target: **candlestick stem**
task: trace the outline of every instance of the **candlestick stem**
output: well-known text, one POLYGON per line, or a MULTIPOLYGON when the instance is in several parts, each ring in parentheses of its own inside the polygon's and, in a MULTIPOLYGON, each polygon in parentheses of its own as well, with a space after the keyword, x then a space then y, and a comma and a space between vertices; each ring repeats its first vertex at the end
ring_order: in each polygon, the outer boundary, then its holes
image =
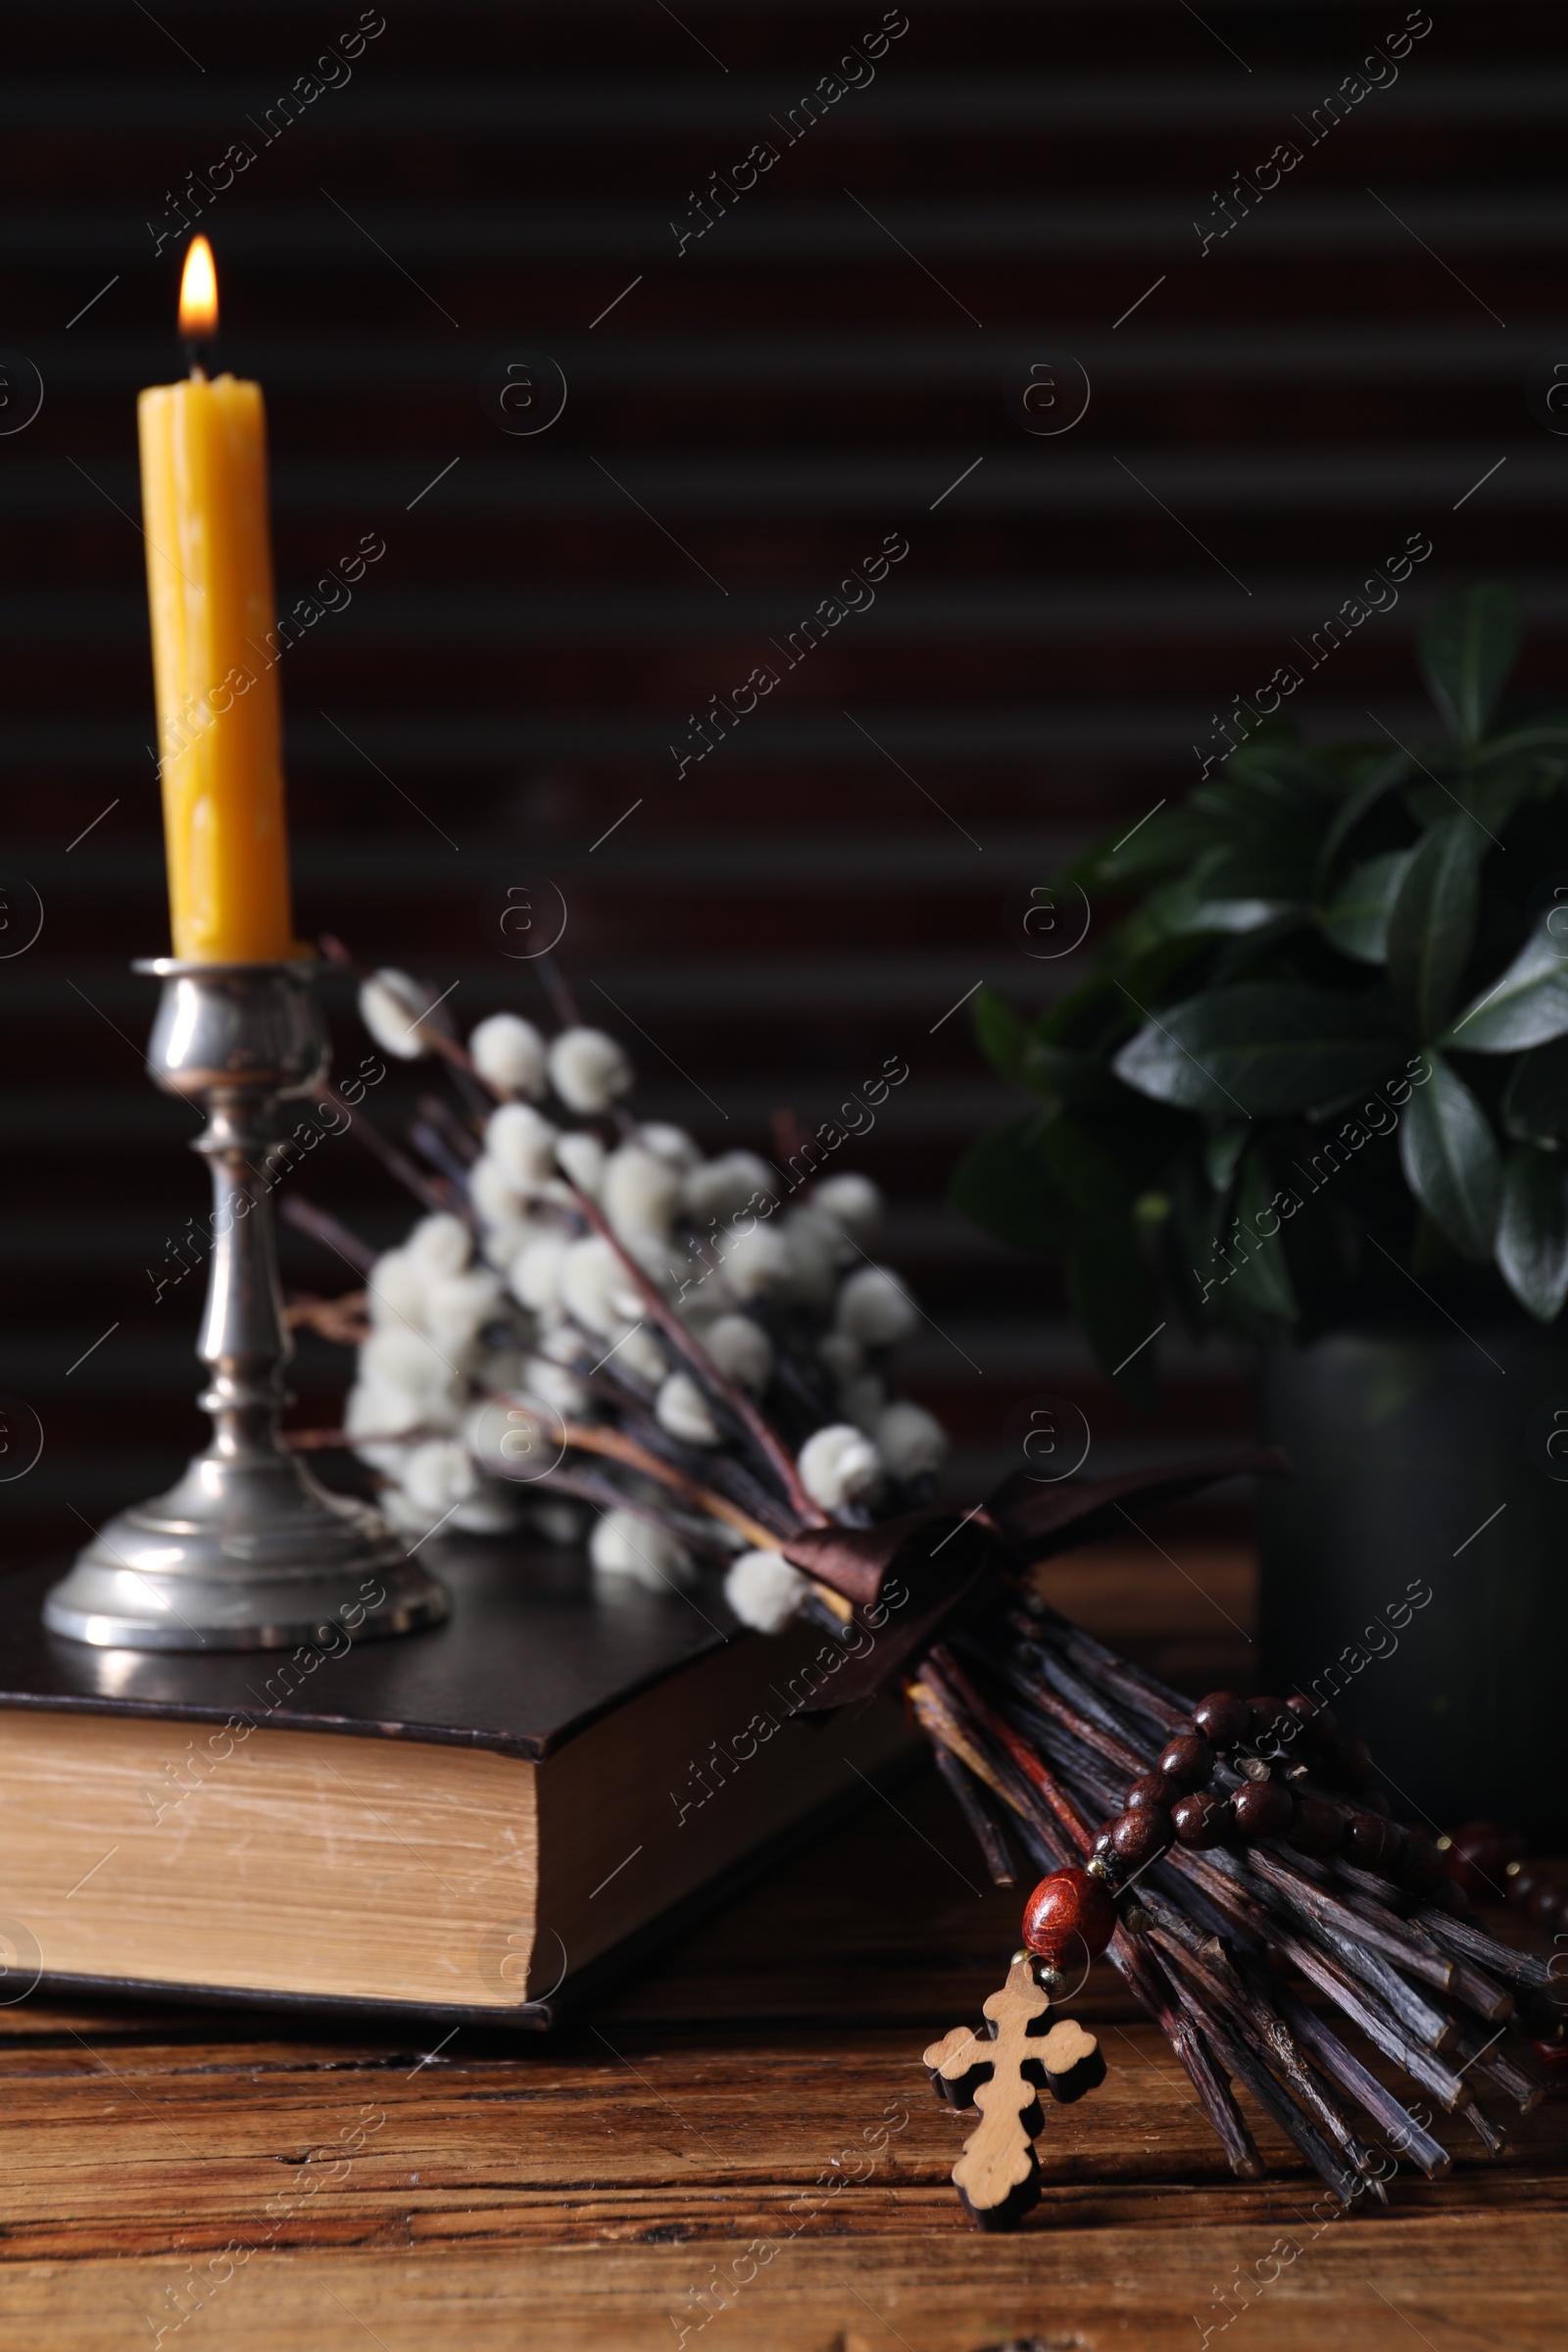
POLYGON ((148 1071, 162 1088, 203 1103, 209 1124, 193 1146, 211 1164, 214 1202, 209 1292, 197 1353, 211 1375, 199 1401, 214 1423, 210 1441, 169 1494, 122 1512, 102 1529, 45 1601, 44 1622, 55 1633, 105 1647, 223 1650, 295 1645, 342 1624, 351 1635, 388 1635, 434 1622, 447 1613, 447 1595, 370 1505, 325 1492, 278 1439, 291 1342, 282 1318, 273 1203, 279 1154, 277 1105, 309 1093, 326 1074, 330 1053, 304 963, 205 964, 165 959, 138 967, 163 977, 164 991, 149 1052, 148 1071))

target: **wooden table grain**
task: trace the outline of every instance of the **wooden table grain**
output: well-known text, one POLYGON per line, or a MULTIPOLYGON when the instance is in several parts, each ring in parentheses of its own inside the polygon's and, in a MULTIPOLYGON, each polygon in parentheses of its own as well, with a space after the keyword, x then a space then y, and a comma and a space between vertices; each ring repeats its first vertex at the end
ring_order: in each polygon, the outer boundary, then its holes
MULTIPOLYGON (((948 2180, 968 2124, 931 2096, 918 2056, 927 2039, 977 2015, 1016 1942, 1018 1898, 989 1887, 943 1788, 926 1773, 861 1812, 666 1955, 590 2018, 543 2043, 464 2028, 441 2046, 189 2009, 23 2003, 0 2011, 0 2340, 9 2352, 333 2351, 593 2352, 701 2346, 705 2352, 1110 2352, 1224 2344, 1228 2352, 1322 2352, 1328 2347, 1530 2352, 1568 2344, 1568 2106, 1550 2101, 1520 2124, 1498 2163, 1453 2125, 1454 2172, 1435 2184, 1400 2168, 1383 2204, 1339 2215, 1266 2118, 1250 2117, 1272 2171, 1256 2184, 1232 2180, 1184 2076, 1105 1970, 1072 2006, 1104 2046, 1108 2081, 1075 2107, 1050 2109, 1040 2143, 1045 2201, 1013 2237, 983 2236, 968 2225, 948 2180)), ((1060 1595, 1171 1666, 1179 1654, 1246 1679, 1243 1637, 1209 1628, 1214 1603, 1247 1620, 1246 1562, 1218 1552, 1185 1557, 1192 1590, 1127 1554, 1058 1570, 1060 1595)))

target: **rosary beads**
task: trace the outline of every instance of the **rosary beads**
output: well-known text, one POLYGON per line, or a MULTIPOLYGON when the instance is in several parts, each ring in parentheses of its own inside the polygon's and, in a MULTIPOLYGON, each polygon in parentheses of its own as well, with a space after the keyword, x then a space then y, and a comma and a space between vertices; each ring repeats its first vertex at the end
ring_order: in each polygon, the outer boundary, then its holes
POLYGON ((1373 1777, 1373 1761, 1364 1741, 1345 1735, 1331 1711, 1306 1698, 1244 1697, 1219 1690, 1198 1702, 1189 1729, 1170 1740, 1153 1768, 1132 1783, 1123 1809, 1098 1833, 1087 1866, 1054 1871, 1037 1886, 1024 1911, 1025 1945, 1053 1966, 1082 1945, 1092 1957, 1106 1949, 1117 1924, 1116 1897, 1148 1867, 1177 1844, 1195 1850, 1275 1838, 1316 1859, 1336 1854, 1414 1894, 1432 1896, 1448 1886, 1439 1845, 1354 1799, 1373 1777))

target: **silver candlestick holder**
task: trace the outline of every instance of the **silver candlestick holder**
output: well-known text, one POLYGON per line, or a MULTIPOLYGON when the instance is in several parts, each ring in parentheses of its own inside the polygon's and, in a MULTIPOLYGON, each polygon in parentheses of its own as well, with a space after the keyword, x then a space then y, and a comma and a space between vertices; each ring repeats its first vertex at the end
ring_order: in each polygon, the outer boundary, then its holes
POLYGON ((209 1124, 192 1146, 211 1162, 214 1205, 209 1290, 198 1351, 212 1378, 199 1402, 213 1420, 212 1438, 170 1493, 121 1512, 100 1531, 45 1600, 43 1618, 50 1631, 91 1644, 146 1650, 238 1650, 295 1645, 343 1618, 361 1635, 391 1635, 436 1622, 448 1613, 448 1595, 372 1506, 326 1492, 280 1443, 277 1418, 287 1398, 282 1376, 294 1349, 283 1318, 273 1213, 278 1104, 317 1088, 329 1066, 329 1042, 311 983, 318 967, 306 962, 206 963, 161 958, 134 966, 164 981, 148 1055, 148 1072, 161 1088, 203 1104, 209 1124))

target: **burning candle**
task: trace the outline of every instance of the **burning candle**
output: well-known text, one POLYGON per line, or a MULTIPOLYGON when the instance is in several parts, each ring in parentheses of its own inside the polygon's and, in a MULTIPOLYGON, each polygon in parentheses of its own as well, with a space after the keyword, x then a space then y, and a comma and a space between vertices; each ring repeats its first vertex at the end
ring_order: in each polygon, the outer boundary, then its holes
POLYGON ((268 506, 265 410, 260 385, 224 374, 209 381, 197 352, 218 330, 217 283, 211 247, 200 235, 189 247, 181 282, 178 325, 192 357, 188 380, 146 388, 138 397, 140 458, 172 948, 176 957, 209 962, 277 960, 296 956, 291 918, 268 506))

